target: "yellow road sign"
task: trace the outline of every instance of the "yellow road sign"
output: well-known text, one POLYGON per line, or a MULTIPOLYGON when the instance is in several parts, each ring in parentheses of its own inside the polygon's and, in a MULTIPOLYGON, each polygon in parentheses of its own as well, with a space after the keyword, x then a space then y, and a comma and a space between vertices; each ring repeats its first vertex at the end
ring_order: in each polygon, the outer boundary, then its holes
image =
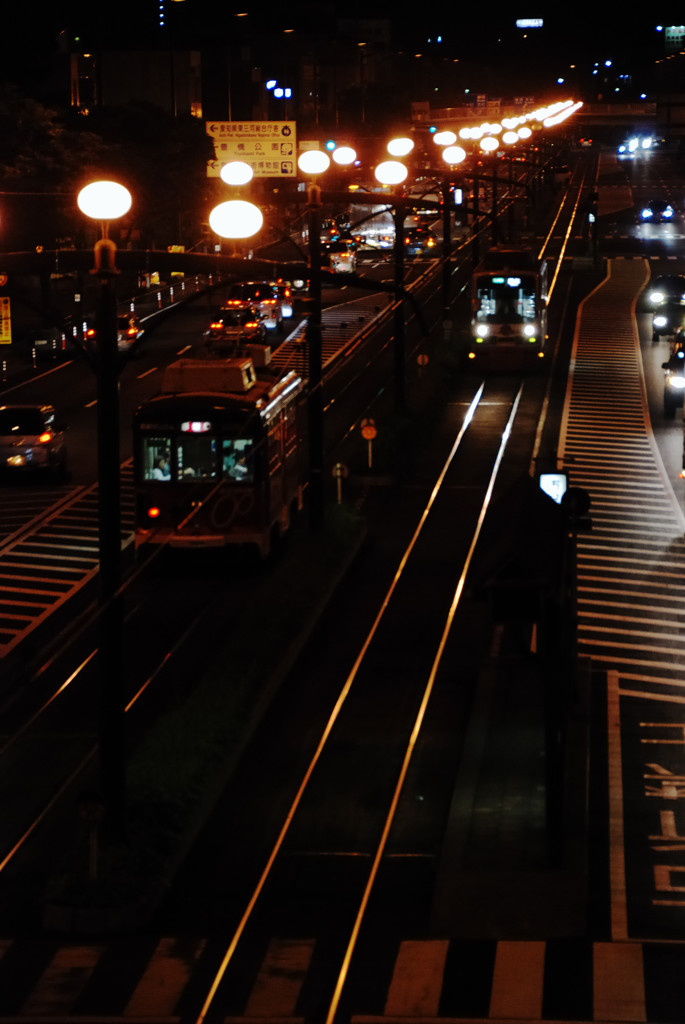
POLYGON ((10 344, 12 340, 11 331, 10 298, 6 296, 0 296, 0 344, 10 344))
POLYGON ((292 121, 216 121, 206 122, 206 131, 214 142, 215 159, 208 162, 207 177, 219 177, 222 165, 235 160, 240 160, 251 166, 255 177, 295 177, 297 171, 296 122, 292 121))

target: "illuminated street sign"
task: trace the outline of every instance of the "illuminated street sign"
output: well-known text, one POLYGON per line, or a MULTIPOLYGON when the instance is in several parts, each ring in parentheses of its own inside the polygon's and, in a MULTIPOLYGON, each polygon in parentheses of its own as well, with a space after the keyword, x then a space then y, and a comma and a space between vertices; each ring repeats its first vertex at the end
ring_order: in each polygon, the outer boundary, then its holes
POLYGON ((219 177, 222 165, 237 160, 245 162, 252 168, 255 177, 295 177, 297 172, 296 157, 296 121, 267 121, 254 120, 250 121, 216 121, 206 122, 206 131, 214 142, 215 159, 208 162, 207 177, 219 177))

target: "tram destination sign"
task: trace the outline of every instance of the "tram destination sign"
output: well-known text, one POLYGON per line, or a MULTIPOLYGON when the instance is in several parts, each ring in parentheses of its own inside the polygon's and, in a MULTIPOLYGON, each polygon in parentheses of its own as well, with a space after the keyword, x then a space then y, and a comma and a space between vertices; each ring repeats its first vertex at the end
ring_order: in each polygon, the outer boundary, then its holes
POLYGON ((223 164, 238 160, 243 161, 251 167, 255 177, 294 178, 296 174, 296 121, 283 121, 254 120, 250 121, 206 121, 206 132, 213 140, 215 156, 213 160, 208 161, 207 177, 219 177, 223 164))

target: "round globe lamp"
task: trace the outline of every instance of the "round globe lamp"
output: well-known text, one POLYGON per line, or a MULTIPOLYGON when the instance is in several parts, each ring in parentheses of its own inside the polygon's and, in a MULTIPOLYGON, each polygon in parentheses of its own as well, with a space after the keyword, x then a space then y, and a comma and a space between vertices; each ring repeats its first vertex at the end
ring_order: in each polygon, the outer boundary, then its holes
POLYGON ((220 204, 209 213, 209 224, 212 230, 222 238, 231 239, 243 239, 251 237, 259 231, 263 224, 263 216, 260 209, 252 203, 242 200, 230 200, 220 204))
POLYGON ((340 166, 349 166, 354 163, 357 155, 355 149, 349 146, 340 146, 333 151, 332 158, 335 163, 340 166))
POLYGON ((403 164, 395 160, 381 162, 376 168, 374 173, 377 180, 383 186, 398 185, 405 181, 408 175, 408 170, 403 164))
POLYGON ((311 176, 316 176, 325 172, 330 167, 330 159, 328 155, 320 150, 308 150, 301 153, 297 161, 299 169, 305 174, 311 176))
POLYGON ((404 157, 410 154, 414 148, 414 141, 408 137, 399 137, 389 141, 386 148, 390 156, 397 157, 404 157))
POLYGON ((227 184, 231 186, 239 186, 244 185, 251 181, 253 176, 253 171, 251 166, 243 161, 230 161, 222 166, 220 173, 221 179, 227 184))
POLYGON ((80 211, 90 218, 103 222, 120 218, 130 210, 132 203, 131 193, 122 185, 113 181, 103 180, 93 182, 83 188, 78 194, 77 203, 80 211))
POLYGON ((441 155, 444 162, 452 166, 462 163, 466 157, 466 153, 464 149, 457 145, 451 145, 445 147, 441 155))

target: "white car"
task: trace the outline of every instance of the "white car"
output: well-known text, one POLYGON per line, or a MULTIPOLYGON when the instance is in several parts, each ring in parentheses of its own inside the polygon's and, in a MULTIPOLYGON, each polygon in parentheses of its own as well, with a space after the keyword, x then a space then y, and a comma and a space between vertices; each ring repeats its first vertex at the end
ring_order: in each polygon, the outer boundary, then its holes
POLYGON ((0 467, 3 471, 12 473, 37 471, 42 473, 49 472, 62 475, 66 474, 67 454, 63 430, 56 420, 55 409, 50 405, 28 405, 0 405, 0 467))
POLYGON ((334 272, 341 273, 354 273, 356 269, 356 247, 354 242, 346 240, 341 239, 328 243, 324 246, 324 250, 328 257, 329 268, 334 272))

